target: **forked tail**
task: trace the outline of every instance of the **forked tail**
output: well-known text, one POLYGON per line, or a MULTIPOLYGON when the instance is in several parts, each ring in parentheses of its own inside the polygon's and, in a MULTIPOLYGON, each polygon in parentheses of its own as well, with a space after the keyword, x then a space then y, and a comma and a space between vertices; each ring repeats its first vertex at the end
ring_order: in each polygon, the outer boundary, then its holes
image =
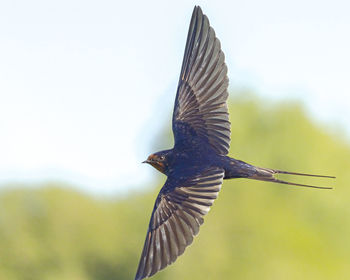
POLYGON ((264 168, 259 167, 255 167, 255 174, 249 177, 249 179, 252 179, 266 181, 277 183, 292 185, 297 186, 314 188, 323 189, 332 189, 332 187, 323 187, 311 185, 301 184, 286 181, 278 179, 273 175, 278 174, 285 174, 303 176, 319 177, 328 178, 336 178, 333 176, 318 175, 301 173, 283 171, 279 170, 264 168))

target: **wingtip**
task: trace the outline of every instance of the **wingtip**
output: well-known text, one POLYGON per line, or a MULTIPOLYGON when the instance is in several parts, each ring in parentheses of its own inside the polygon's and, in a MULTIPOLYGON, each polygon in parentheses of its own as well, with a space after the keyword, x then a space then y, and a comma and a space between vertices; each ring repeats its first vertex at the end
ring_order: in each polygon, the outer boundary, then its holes
POLYGON ((142 278, 139 274, 139 269, 136 273, 134 280, 141 280, 142 278))
POLYGON ((134 280, 141 280, 145 278, 152 276, 150 275, 145 275, 145 273, 139 270, 141 269, 139 267, 138 269, 135 276, 134 280))
POLYGON ((195 5, 193 10, 193 14, 197 13, 202 14, 203 14, 201 7, 199 5, 195 5))

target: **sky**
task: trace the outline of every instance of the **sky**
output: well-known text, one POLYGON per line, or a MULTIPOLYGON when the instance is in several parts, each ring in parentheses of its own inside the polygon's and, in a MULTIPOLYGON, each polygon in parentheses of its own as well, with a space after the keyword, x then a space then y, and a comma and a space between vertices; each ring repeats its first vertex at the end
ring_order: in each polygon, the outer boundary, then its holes
POLYGON ((350 16, 350 2, 337 0, 327 1, 306 0, 282 1, 273 0, 219 1, 81 1, 0 1, 0 186, 15 182, 34 184, 50 181, 64 182, 89 193, 107 195, 150 186, 157 171, 141 163, 157 144, 160 130, 171 117, 189 22, 194 5, 201 5, 220 41, 226 58, 231 89, 250 89, 266 100, 294 99, 303 102, 311 117, 325 125, 343 130, 345 135, 350 135, 350 16))

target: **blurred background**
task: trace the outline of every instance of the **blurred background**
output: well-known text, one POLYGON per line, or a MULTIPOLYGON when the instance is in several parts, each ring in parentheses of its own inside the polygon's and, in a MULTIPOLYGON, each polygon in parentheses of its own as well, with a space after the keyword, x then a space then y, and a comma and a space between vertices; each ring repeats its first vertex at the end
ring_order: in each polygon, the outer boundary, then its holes
POLYGON ((230 86, 231 156, 256 165, 284 170, 337 176, 337 180, 297 178, 293 181, 334 187, 333 190, 314 190, 240 179, 227 181, 194 242, 174 264, 152 278, 157 279, 350 279, 350 206, 349 202, 350 162, 350 57, 349 16, 350 4, 346 1, 210 1, 132 1, 83 1, 75 0, 56 3, 44 1, 1 1, 0 9, 0 279, 47 279, 88 280, 133 279, 141 252, 154 200, 166 177, 141 163, 150 153, 173 146, 171 118, 180 67, 193 5, 201 5, 222 44, 229 70, 230 86))

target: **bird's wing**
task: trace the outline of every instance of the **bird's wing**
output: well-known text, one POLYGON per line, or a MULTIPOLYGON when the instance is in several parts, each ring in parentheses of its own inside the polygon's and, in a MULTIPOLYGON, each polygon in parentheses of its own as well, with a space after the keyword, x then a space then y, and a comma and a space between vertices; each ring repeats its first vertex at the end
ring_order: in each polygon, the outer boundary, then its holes
POLYGON ((198 136, 211 146, 218 154, 224 155, 228 153, 230 141, 230 126, 228 110, 226 102, 228 95, 227 89, 228 85, 227 71, 227 67, 224 61, 224 55, 221 49, 219 40, 216 38, 214 30, 210 25, 207 17, 202 12, 198 5, 193 12, 188 34, 182 66, 176 97, 173 115, 173 129, 175 141, 175 145, 180 142, 185 143, 194 137, 198 136))
POLYGON ((191 244, 195 235, 199 232, 199 228, 203 221, 203 216, 207 214, 213 202, 217 197, 223 181, 224 171, 219 168, 209 168, 199 174, 195 175, 179 184, 176 180, 169 177, 159 194, 156 200, 145 241, 135 280, 139 280, 152 275, 175 261, 178 256, 182 254, 187 246, 191 244))

